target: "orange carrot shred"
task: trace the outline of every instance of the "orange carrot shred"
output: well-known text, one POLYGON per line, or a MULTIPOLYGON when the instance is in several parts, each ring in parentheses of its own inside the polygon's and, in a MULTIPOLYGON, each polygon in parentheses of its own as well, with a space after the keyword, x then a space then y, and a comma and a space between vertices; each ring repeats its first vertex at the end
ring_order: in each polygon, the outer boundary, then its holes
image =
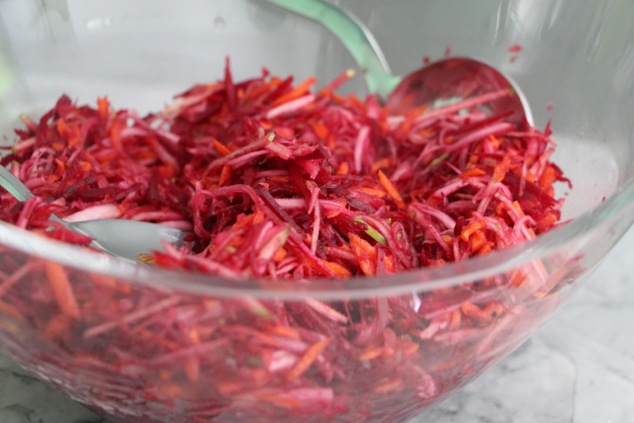
POLYGON ((349 171, 349 167, 348 162, 342 162, 336 172, 336 174, 343 175, 347 174, 349 171))
POLYGON ((110 110, 110 105, 109 101, 107 97, 102 97, 97 99, 98 108, 100 116, 105 119, 107 118, 110 110))
POLYGON ((384 198, 386 195, 385 191, 378 189, 371 188, 365 187, 357 187, 359 188, 354 188, 354 190, 360 192, 376 197, 380 198, 384 198))
POLYGON ((231 152, 232 151, 219 141, 218 140, 214 140, 213 142, 213 146, 215 150, 223 156, 225 156, 231 153, 231 152))
POLYGON ((336 276, 341 277, 347 277, 351 276, 351 272, 346 268, 335 262, 334 262, 323 260, 324 265, 330 269, 336 276))
POLYGON ((362 271, 365 275, 372 276, 376 274, 376 262, 378 254, 377 249, 354 233, 348 233, 351 248, 357 259, 362 271))
POLYGON ((301 336, 297 330, 291 327, 287 326, 276 325, 269 329, 270 333, 292 339, 301 339, 301 336))
POLYGON ((375 173, 380 170, 384 168, 390 167, 393 163, 393 159, 390 157, 386 157, 376 161, 372 164, 371 171, 373 173, 375 173))
POLYGON ((293 381, 302 375, 306 371, 325 349, 328 345, 331 339, 325 338, 317 342, 309 347, 295 365, 291 369, 287 377, 288 381, 293 381))
POLYGON ((223 186, 224 185, 230 180, 231 176, 231 170, 232 172, 231 166, 227 165, 224 165, 221 170, 220 177, 218 184, 219 186, 223 186))
POLYGON ((63 267, 59 264, 47 261, 45 265, 45 270, 49 284, 53 292, 54 297, 61 311, 74 319, 79 319, 81 314, 78 304, 74 295, 72 286, 63 267))
POLYGON ((299 84, 289 92, 279 97, 274 101, 272 103, 272 107, 277 106, 305 95, 316 82, 316 78, 312 77, 306 78, 306 80, 299 84))
POLYGON ((398 208, 402 210, 406 209, 406 205, 398 191, 389 179, 380 169, 377 173, 379 178, 379 182, 388 194, 390 196, 394 199, 398 208))
POLYGON ((321 122, 316 122, 311 125, 311 126, 313 130, 319 139, 324 140, 326 140, 328 136, 329 132, 328 128, 321 122))

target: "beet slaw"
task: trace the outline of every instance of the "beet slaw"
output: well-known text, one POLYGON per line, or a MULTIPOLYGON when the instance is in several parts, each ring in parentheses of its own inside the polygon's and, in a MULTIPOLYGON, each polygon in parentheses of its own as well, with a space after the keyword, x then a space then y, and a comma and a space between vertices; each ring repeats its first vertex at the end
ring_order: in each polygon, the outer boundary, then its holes
MULTIPOLYGON (((143 117, 131 110, 115 110, 104 96, 95 107, 78 105, 65 95, 38 122, 23 116, 25 127, 16 131, 19 139, 2 162, 37 195, 22 205, 3 192, 0 219, 69 243, 86 246, 91 240, 48 221, 50 213, 69 219, 122 218, 156 222, 192 231, 197 238, 193 251, 170 248, 142 258, 154 266, 218 275, 236 280, 258 278, 301 283, 308 279, 384 275, 463 260, 527 241, 559 224, 561 200, 556 198, 553 183, 567 181, 550 158, 555 149, 548 126, 543 132, 533 128, 521 131, 502 116, 489 116, 477 108, 456 104, 431 111, 419 108, 403 116, 390 116, 375 98, 340 97, 335 91, 351 74, 345 74, 320 91, 310 91, 316 82, 312 77, 299 84, 264 73, 261 77, 234 83, 228 67, 223 81, 191 87, 163 110, 143 117)), ((255 415, 265 412, 261 403, 286 410, 346 416, 344 421, 370 418, 393 396, 408 394, 425 401, 449 393, 442 362, 427 368, 419 365, 421 351, 444 351, 470 339, 479 354, 487 349, 477 339, 488 339, 508 322, 509 305, 490 294, 504 284, 511 290, 531 283, 531 276, 517 271, 508 281, 491 278, 463 287, 432 291, 421 298, 414 296, 328 304, 315 300, 286 304, 245 298, 222 302, 146 292, 95 274, 91 284, 75 283, 72 271, 50 262, 43 266, 28 263, 11 263, 13 273, 45 275, 47 286, 30 285, 31 300, 47 305, 45 310, 17 306, 27 303, 13 276, 0 281, 0 309, 28 321, 45 338, 65 343, 78 368, 101 369, 131 382, 150 368, 160 373, 157 380, 136 387, 149 398, 183 398, 206 405, 187 417, 192 421, 207 421, 247 409, 255 415), (363 406, 352 406, 346 390, 356 383, 350 376, 370 365, 377 380, 363 406), (205 380, 213 393, 207 398, 189 387, 205 380), (101 356, 93 356, 92 347, 107 340, 109 346, 101 356)))

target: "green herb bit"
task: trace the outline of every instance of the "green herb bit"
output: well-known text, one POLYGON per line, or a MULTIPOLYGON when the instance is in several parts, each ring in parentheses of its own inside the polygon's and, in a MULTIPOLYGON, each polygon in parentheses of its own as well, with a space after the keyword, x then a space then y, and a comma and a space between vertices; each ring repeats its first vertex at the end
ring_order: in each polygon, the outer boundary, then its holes
POLYGON ((363 219, 359 217, 354 217, 354 221, 365 224, 368 227, 365 231, 366 234, 379 243, 384 246, 388 244, 387 243, 385 237, 379 232, 368 224, 363 219))

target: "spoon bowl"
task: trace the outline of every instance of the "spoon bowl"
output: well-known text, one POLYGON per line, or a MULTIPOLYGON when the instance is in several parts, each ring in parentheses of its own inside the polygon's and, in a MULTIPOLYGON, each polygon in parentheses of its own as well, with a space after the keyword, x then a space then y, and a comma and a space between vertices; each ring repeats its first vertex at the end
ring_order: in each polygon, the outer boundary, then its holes
MULTIPOLYGON (((93 239, 90 246, 110 255, 136 262, 141 254, 146 254, 152 251, 162 251, 164 241, 177 247, 185 245, 186 232, 162 225, 147 222, 119 219, 101 219, 72 222, 64 220, 53 214, 49 219, 60 224, 69 230, 83 234, 93 239)), ((19 201, 24 202, 35 195, 5 167, 0 166, 0 185, 4 188, 19 201)))
POLYGON ((488 64, 474 59, 463 57, 454 57, 432 63, 404 77, 387 98, 386 107, 394 114, 404 114, 409 110, 423 106, 434 108, 459 102, 470 99, 490 116, 505 116, 506 121, 516 124, 521 128, 525 129, 532 125, 533 119, 526 100, 519 88, 507 77, 498 70, 488 64))
POLYGON ((369 91, 379 96, 392 114, 403 114, 412 109, 421 107, 436 108, 461 102, 468 101, 491 116, 503 116, 507 121, 518 125, 519 129, 526 129, 533 124, 533 118, 528 104, 520 89, 511 79, 495 68, 479 60, 465 57, 455 57, 443 59, 432 63, 403 77, 393 76, 377 41, 361 21, 343 9, 324 0, 264 0, 283 9, 315 21, 333 33, 346 48, 362 71, 369 91))

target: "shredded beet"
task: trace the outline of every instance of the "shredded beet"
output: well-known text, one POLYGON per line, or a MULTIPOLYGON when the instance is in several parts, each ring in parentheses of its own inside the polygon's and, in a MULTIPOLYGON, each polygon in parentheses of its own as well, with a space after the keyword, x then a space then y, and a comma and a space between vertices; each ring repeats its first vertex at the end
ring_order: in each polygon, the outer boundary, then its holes
MULTIPOLYGON (((26 128, 17 132, 20 139, 3 162, 40 198, 21 208, 5 193, 1 218, 31 230, 49 227, 48 214, 83 220, 111 217, 157 222, 192 230, 198 238, 197 251, 174 251, 156 255, 156 265, 211 272, 222 264, 226 276, 283 279, 329 278, 392 273, 459 260, 521 243, 551 228, 559 219, 560 202, 553 198, 553 182, 564 180, 560 169, 548 160, 554 148, 547 134, 531 129, 521 133, 501 116, 487 116, 475 109, 466 115, 459 105, 436 110, 403 116, 388 116, 372 96, 363 102, 353 97, 341 98, 329 90, 313 94, 308 91, 313 79, 293 88, 292 81, 267 76, 234 84, 228 72, 225 82, 196 86, 177 97, 177 102, 161 112, 142 118, 130 110, 113 110, 105 97, 98 101, 98 108, 74 105, 66 95, 37 123, 25 118, 26 128)), ((51 236, 71 237, 60 228, 51 236)))
MULTIPOLYGON (((334 90, 350 75, 344 74, 324 90, 312 92, 313 78, 299 84, 264 73, 261 77, 234 83, 228 68, 223 81, 191 87, 163 110, 143 117, 131 110, 115 110, 105 97, 94 107, 76 104, 65 95, 38 122, 23 116, 24 128, 15 131, 19 139, 1 161, 37 195, 22 205, 5 192, 1 193, 0 219, 59 240, 86 246, 91 241, 47 220, 51 213, 66 219, 122 218, 155 222, 192 231, 197 239, 193 249, 167 247, 166 252, 149 252, 154 266, 218 275, 237 280, 257 278, 298 283, 309 279, 385 275, 464 260, 525 242, 558 225, 562 200, 555 198, 553 183, 567 181, 550 158, 555 148, 549 128, 520 130, 503 116, 489 116, 477 108, 479 99, 430 111, 423 109, 392 117, 375 98, 340 97, 334 90)), ((347 421, 363 421, 401 407, 400 416, 412 415, 425 403, 446 395, 476 367, 473 357, 517 319, 499 295, 500 285, 510 290, 532 282, 532 275, 517 273, 505 280, 491 278, 463 286, 402 297, 333 302, 311 301, 282 303, 244 298, 223 301, 156 292, 97 276, 88 281, 77 271, 54 264, 16 263, 3 263, 0 285, 0 313, 15 313, 32 328, 34 341, 60 344, 69 358, 39 357, 67 369, 94 373, 134 387, 135 395, 168 407, 196 422, 283 415, 296 409, 295 422, 312 415, 347 421), (372 373, 372 386, 354 376, 372 373), (165 398, 189 401, 196 406, 181 406, 165 398), (449 364, 442 355, 454 356, 449 364)), ((158 414, 148 411, 143 421, 160 421, 158 414)), ((108 399, 108 391, 90 393, 108 399)))

